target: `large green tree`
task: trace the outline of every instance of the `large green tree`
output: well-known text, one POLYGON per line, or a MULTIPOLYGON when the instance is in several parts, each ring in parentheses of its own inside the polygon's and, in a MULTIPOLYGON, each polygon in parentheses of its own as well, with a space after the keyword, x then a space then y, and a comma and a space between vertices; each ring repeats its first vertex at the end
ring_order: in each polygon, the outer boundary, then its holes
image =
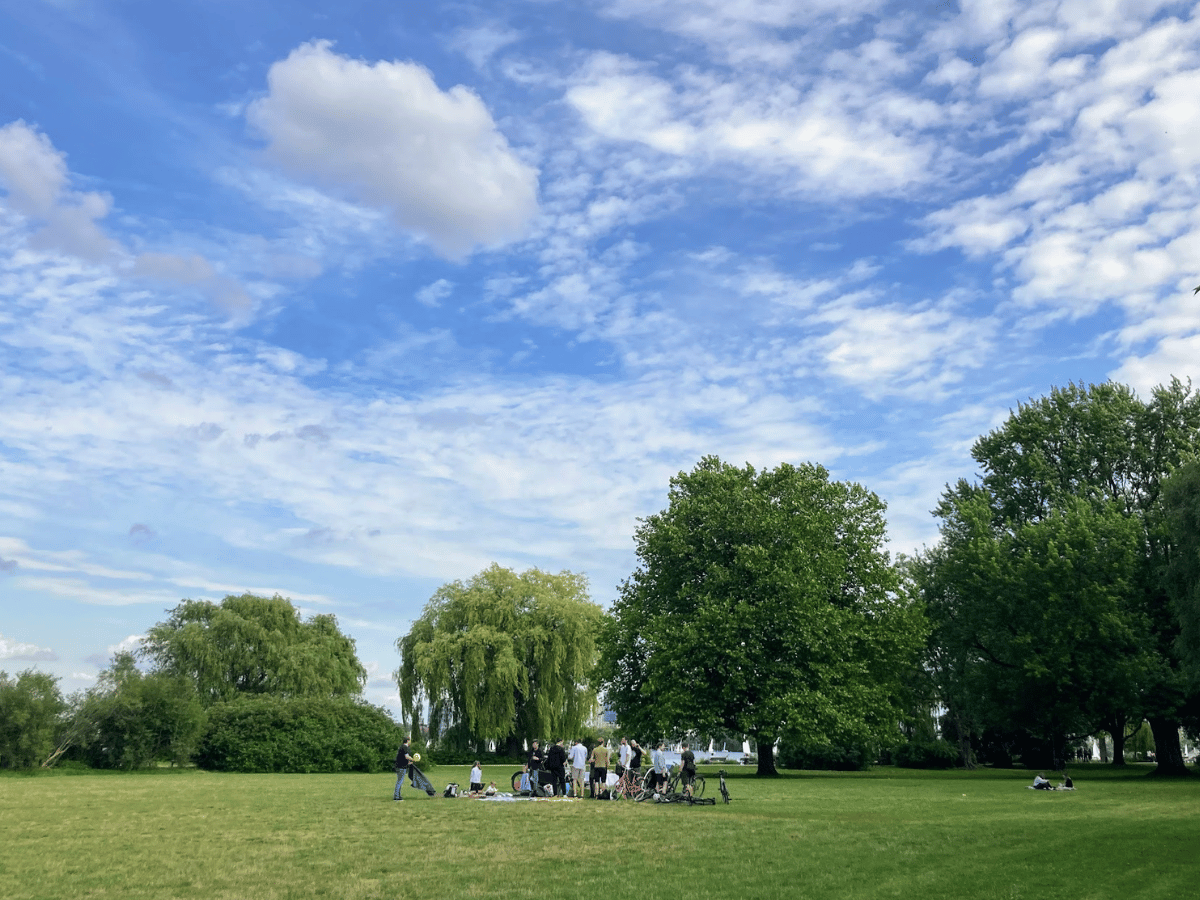
POLYGON ((189 761, 197 747, 205 726, 205 711, 193 682, 188 677, 161 672, 144 673, 137 668, 132 653, 118 653, 108 668, 100 674, 96 687, 87 694, 77 715, 86 725, 79 738, 79 755, 97 768, 141 768, 162 760, 182 765, 189 761))
POLYGON ((891 743, 897 738, 904 676, 924 638, 924 615, 895 592, 899 578, 885 551, 884 503, 858 484, 832 481, 824 468, 809 464, 758 471, 752 466, 738 468, 707 456, 692 470, 671 479, 668 508, 643 520, 635 535, 639 565, 622 586, 605 637, 601 667, 608 702, 624 728, 647 735, 726 731, 751 735, 758 745, 758 775, 775 775, 774 744, 781 736, 800 747, 891 743))
POLYGON ((589 600, 586 578, 566 571, 555 575, 534 568, 519 574, 495 564, 466 581, 450 582, 437 590, 409 631, 396 644, 402 660, 396 676, 405 715, 416 721, 428 704, 431 738, 447 745, 479 747, 487 741, 507 742, 514 753, 522 740, 578 733, 596 706, 595 692, 589 685, 596 659, 596 641, 604 612, 589 600))
POLYGON ((367 675, 356 655, 354 641, 339 630, 334 615, 316 615, 304 621, 290 601, 277 595, 270 598, 246 594, 226 597, 218 604, 207 601, 185 600, 171 611, 168 620, 152 627, 140 652, 159 672, 191 678, 206 705, 247 695, 270 694, 292 697, 343 697, 359 695, 367 675))
POLYGON ((1156 662, 1146 648, 1147 633, 1132 592, 1138 574, 1142 544, 1141 527, 1115 504, 1097 506, 1077 498, 1037 521, 997 528, 984 490, 963 486, 939 509, 946 520, 941 548, 932 556, 936 573, 924 583, 927 612, 934 626, 928 662, 964 752, 972 730, 977 737, 985 724, 1008 733, 1027 733, 1039 742, 1050 759, 1065 760, 1067 743, 1107 725, 1115 713, 1137 704, 1136 684, 1156 662))
MULTIPOLYGON (((953 628, 977 653, 978 677, 994 688, 990 695, 1046 697, 1045 712, 1056 711, 1058 735, 1068 732, 1070 722, 1117 731, 1145 716, 1155 734, 1160 773, 1184 772, 1178 734, 1183 715, 1194 699, 1181 672, 1176 644, 1180 628, 1161 578, 1170 543, 1163 521, 1161 500, 1163 480, 1197 449, 1200 432, 1200 397, 1190 387, 1174 379, 1143 401, 1128 386, 1112 383, 1087 386, 1072 384, 1018 407, 1001 426, 979 440, 972 450, 983 476, 978 485, 961 482, 947 491, 940 508, 951 592, 943 618, 953 618, 953 628), (1046 679, 1055 672, 1077 701, 1073 717, 1066 716, 1070 702, 1046 679)), ((1020 711, 1026 722, 1038 724, 1028 709, 1020 711)))
POLYGON ((60 717, 67 706, 55 677, 29 668, 13 677, 0 670, 0 768, 31 768, 42 762, 54 748, 56 733, 61 726, 60 717))

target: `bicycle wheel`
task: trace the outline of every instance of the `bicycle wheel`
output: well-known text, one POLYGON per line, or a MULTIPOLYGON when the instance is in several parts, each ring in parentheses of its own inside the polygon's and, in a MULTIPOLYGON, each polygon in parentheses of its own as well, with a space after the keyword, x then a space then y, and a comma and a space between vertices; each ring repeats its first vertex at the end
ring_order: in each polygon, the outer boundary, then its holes
POLYGON ((516 794, 522 791, 521 783, 526 773, 519 771, 513 773, 511 780, 512 793, 516 794))
POLYGON ((704 794, 706 785, 704 776, 698 773, 694 778, 692 795, 693 799, 700 799, 704 794))

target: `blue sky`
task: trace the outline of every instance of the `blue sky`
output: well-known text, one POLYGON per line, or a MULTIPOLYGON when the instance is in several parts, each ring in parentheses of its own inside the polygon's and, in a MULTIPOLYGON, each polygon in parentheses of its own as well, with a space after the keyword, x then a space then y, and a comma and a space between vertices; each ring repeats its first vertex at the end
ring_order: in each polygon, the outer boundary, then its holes
POLYGON ((603 605, 632 568, 635 520, 664 507, 669 477, 707 454, 764 467, 812 460, 879 493, 888 503, 892 550, 904 553, 936 538, 932 509, 945 483, 974 475, 969 446, 1019 402, 1067 381, 1121 380, 1144 392, 1173 376, 1197 377, 1200 340, 1200 10, 1200 3, 1109 0, 903 4, 866 0, 642 0, 455 3, 0 0, 0 668, 51 670, 68 691, 88 686, 116 648, 130 647, 179 600, 253 591, 291 596, 306 613, 333 612, 370 669, 369 698, 394 707, 395 643, 439 584, 499 564, 585 572, 603 605))

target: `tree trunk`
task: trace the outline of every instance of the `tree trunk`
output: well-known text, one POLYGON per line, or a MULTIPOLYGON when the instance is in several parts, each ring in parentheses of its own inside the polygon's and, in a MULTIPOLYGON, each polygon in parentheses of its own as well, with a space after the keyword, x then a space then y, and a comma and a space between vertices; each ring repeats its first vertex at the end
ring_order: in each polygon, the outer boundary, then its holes
POLYGON ((525 756, 522 740, 516 733, 509 735, 506 739, 505 752, 508 757, 516 759, 523 759, 525 756))
POLYGON ((756 777, 777 777, 779 773, 776 768, 774 757, 774 736, 764 733, 754 735, 757 749, 758 765, 756 777))
POLYGON ((1113 750, 1111 763, 1115 766, 1125 766, 1124 749, 1127 736, 1125 732, 1128 717, 1121 715, 1112 718, 1103 724, 1111 736, 1113 750))
POLYGON ((1173 719, 1157 717, 1148 720, 1154 737, 1157 766, 1152 774, 1158 776, 1181 776, 1189 774, 1184 763, 1179 735, 1179 722, 1173 719))
POLYGON ((1100 760, 1103 764, 1107 764, 1109 760, 1108 744, 1103 735, 1098 735, 1097 738, 1098 748, 1100 760))

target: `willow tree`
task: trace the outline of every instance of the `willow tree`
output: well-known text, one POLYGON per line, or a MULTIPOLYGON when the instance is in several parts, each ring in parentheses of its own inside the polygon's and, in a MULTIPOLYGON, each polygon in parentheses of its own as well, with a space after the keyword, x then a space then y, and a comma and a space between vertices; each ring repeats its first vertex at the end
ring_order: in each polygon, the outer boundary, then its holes
POLYGON ((596 708, 596 695, 589 685, 597 655, 596 642, 604 612, 589 600, 586 577, 566 571, 555 575, 534 568, 519 574, 495 564, 466 581, 452 581, 437 590, 409 632, 395 642, 402 660, 396 675, 404 714, 416 721, 427 704, 431 738, 463 747, 491 742, 506 743, 514 754, 523 738, 539 739, 578 732, 596 708))
POLYGON ((265 694, 289 697, 348 697, 360 694, 367 675, 356 655, 354 640, 341 632, 333 615, 316 615, 304 621, 290 601, 277 595, 270 598, 247 594, 226 597, 218 605, 207 601, 184 600, 170 612, 168 620, 152 627, 139 654, 153 662, 156 671, 191 679, 205 704, 233 699, 240 696, 265 694))

